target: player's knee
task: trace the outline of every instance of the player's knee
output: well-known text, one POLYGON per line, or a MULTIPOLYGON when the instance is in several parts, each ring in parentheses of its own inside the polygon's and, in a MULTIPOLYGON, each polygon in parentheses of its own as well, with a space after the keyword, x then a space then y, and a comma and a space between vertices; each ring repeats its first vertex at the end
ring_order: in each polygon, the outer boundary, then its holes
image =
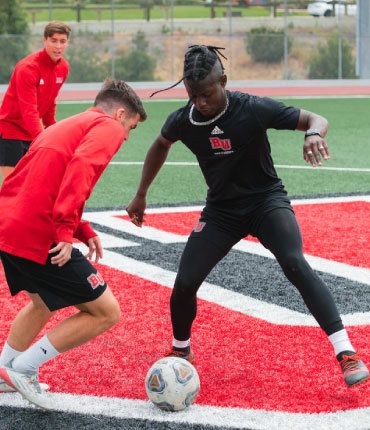
POLYGON ((116 302, 112 304, 110 308, 109 313, 107 316, 107 324, 109 329, 111 327, 118 323, 121 317, 121 311, 119 305, 119 304, 116 300, 116 302))
POLYGON ((191 282, 190 281, 180 277, 177 277, 174 287, 173 292, 173 299, 176 301, 191 301, 196 294, 197 290, 198 290, 198 286, 196 286, 191 282))
POLYGON ((282 261, 280 261, 281 266, 284 272, 288 277, 288 278, 293 277, 299 276, 303 271, 303 268, 305 264, 305 260, 304 260, 303 256, 301 256, 293 254, 294 255, 289 255, 285 257, 282 261))
POLYGON ((118 303, 116 300, 112 300, 109 304, 104 307, 104 309, 99 312, 96 316, 98 320, 101 327, 104 331, 109 329, 115 325, 120 320, 121 314, 120 308, 118 303))

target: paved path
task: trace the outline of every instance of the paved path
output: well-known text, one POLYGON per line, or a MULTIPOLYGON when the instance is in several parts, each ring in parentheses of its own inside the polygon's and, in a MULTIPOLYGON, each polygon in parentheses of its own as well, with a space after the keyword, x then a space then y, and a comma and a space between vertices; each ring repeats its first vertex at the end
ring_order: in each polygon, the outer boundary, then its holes
MULTIPOLYGON (((313 81, 313 80, 300 81, 231 81, 227 84, 227 88, 250 93, 255 95, 276 97, 281 96, 370 96, 370 80, 345 80, 339 81, 321 80, 313 81)), ((58 100, 70 100, 93 99, 100 87, 100 84, 70 84, 64 86, 59 95, 58 100)), ((157 90, 169 87, 172 82, 143 82, 141 83, 131 83, 141 98, 145 99, 149 98, 152 93, 157 90)), ((183 83, 176 87, 160 93, 155 96, 155 98, 188 98, 183 83)))
MULTIPOLYGON (((333 96, 370 96, 370 80, 319 80, 281 81, 276 80, 272 81, 229 81, 226 87, 233 90, 238 90, 260 96, 268 96, 272 97, 287 96, 320 96, 324 97, 333 96)), ((65 84, 62 88, 56 100, 63 101, 93 100, 101 87, 100 83, 88 83, 86 84, 65 84)), ((137 92, 141 98, 146 99, 156 90, 166 88, 171 85, 171 82, 136 82, 130 84, 137 92)), ((154 98, 188 98, 183 84, 179 84, 178 86, 170 90, 157 94, 154 98)), ((7 85, 0 85, 0 102, 6 90, 7 85)))

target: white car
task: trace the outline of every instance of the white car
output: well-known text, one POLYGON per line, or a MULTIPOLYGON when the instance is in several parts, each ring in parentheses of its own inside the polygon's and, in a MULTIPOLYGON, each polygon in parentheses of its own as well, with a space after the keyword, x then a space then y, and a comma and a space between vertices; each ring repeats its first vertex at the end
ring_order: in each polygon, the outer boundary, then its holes
MULTIPOLYGON (((311 15, 316 17, 323 16, 328 17, 332 16, 333 9, 332 0, 317 1, 319 2, 310 3, 307 8, 307 12, 311 15)), ((350 16, 355 16, 357 13, 357 4, 349 4, 345 5, 345 3, 348 3, 348 0, 342 0, 342 4, 335 4, 335 14, 338 15, 339 13, 344 16, 345 12, 345 8, 347 8, 347 14, 350 16)))

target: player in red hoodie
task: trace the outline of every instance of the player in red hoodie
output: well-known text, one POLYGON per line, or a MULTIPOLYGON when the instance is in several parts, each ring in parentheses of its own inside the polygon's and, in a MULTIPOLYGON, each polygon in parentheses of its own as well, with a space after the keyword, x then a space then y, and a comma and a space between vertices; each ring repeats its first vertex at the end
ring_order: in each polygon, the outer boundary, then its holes
POLYGON ((72 247, 73 237, 81 240, 89 247, 88 258, 93 258, 94 252, 96 263, 102 256, 102 249, 99 238, 87 221, 81 221, 82 212, 95 184, 114 155, 138 123, 146 119, 146 113, 138 96, 125 82, 108 79, 97 96, 93 107, 84 112, 56 123, 41 133, 35 140, 30 149, 3 183, 0 193, 0 206, 4 211, 0 221, 0 254, 10 291, 13 296, 24 289, 32 301, 19 312, 14 321, 0 357, 0 377, 32 403, 46 409, 52 408, 51 402, 41 390, 38 380, 38 367, 59 354, 86 342, 112 327, 121 318, 119 305, 103 278, 86 258, 76 249, 72 247), (56 310, 74 305, 80 312, 62 322, 31 346, 33 341, 56 310))
POLYGON ((56 97, 68 74, 68 63, 62 57, 68 44, 69 37, 71 30, 66 24, 56 21, 47 24, 44 30, 44 49, 23 59, 16 65, 0 109, 0 165, 1 175, 3 180, 13 171, 15 166, 27 151, 31 143, 43 129, 40 119, 46 128, 55 123, 56 97))

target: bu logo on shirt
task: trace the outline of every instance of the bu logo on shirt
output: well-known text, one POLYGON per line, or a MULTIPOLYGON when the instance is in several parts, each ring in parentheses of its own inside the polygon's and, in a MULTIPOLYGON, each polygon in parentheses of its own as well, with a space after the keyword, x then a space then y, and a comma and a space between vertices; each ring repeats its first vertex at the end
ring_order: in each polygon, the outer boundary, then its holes
POLYGON ((105 283, 105 282, 102 276, 99 272, 95 273, 97 274, 93 273, 87 277, 87 279, 93 289, 95 289, 99 286, 103 286, 105 283))
POLYGON ((212 148, 215 149, 230 150, 231 148, 231 143, 230 139, 221 139, 217 137, 210 137, 209 139, 211 143, 212 148))
POLYGON ((193 230, 195 232, 201 232, 205 226, 207 224, 204 222, 198 221, 193 230))

